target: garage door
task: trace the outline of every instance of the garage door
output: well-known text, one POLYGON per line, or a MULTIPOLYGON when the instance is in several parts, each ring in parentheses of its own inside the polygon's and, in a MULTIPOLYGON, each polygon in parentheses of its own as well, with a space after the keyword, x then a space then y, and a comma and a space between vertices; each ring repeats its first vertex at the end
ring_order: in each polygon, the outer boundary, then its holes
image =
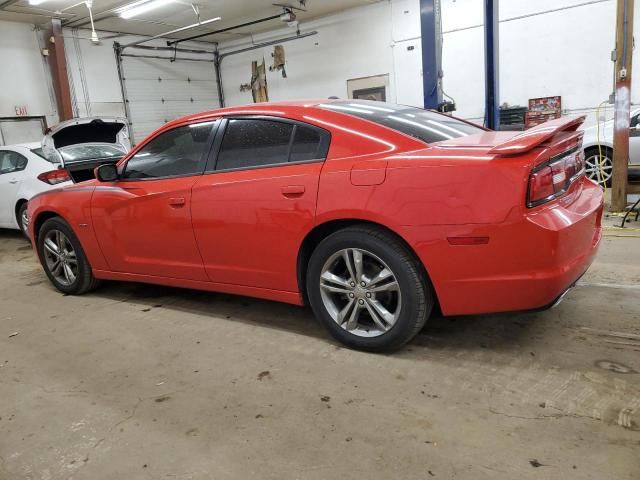
POLYGON ((41 142, 43 135, 45 123, 43 117, 31 118, 23 118, 17 117, 15 118, 4 118, 0 119, 0 145, 8 145, 32 142, 41 142))
POLYGON ((172 62, 167 58, 152 58, 123 54, 121 66, 125 99, 127 103, 127 111, 131 125, 133 143, 138 143, 150 133, 165 123, 181 116, 219 108, 218 93, 214 65, 211 55, 202 55, 203 59, 178 59, 172 62))

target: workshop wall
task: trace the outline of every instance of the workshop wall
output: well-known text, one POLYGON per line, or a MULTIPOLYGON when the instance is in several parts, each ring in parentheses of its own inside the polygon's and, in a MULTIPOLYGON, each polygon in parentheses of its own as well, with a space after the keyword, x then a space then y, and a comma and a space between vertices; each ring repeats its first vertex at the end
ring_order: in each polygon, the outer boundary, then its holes
MULTIPOLYGON (((612 65, 610 53, 614 46, 615 0, 511 0, 500 4, 500 100, 513 105, 526 105, 528 97, 562 95, 564 109, 571 113, 587 113, 593 123, 595 109, 612 91, 612 65)), ((422 106, 422 83, 419 0, 389 0, 350 10, 301 24, 302 33, 317 29, 318 35, 285 43, 287 78, 282 78, 281 71, 267 72, 269 99, 347 97, 347 79, 388 74, 387 100, 422 106)), ((482 120, 484 93, 482 3, 478 0, 443 0, 443 67, 445 92, 456 100, 459 117, 482 120)), ((0 25, 0 63, 11 68, 0 76, 0 115, 13 116, 15 106, 26 106, 30 115, 46 115, 49 123, 55 123, 57 114, 50 90, 50 75, 41 55, 35 26, 2 21, 0 25)), ((75 111, 79 115, 125 115, 113 50, 113 33, 99 32, 102 42, 97 46, 90 43, 88 30, 63 30, 75 111)), ((251 91, 240 91, 240 85, 250 82, 252 60, 271 62, 272 46, 224 58, 222 69, 226 104, 233 105, 251 102, 251 91)), ((295 29, 284 27, 273 31, 251 36, 246 35, 220 43, 220 51, 227 52, 254 44, 295 34, 295 29)), ((632 102, 640 105, 640 53, 636 47, 634 55, 632 102)), ((636 32, 640 24, 640 7, 635 12, 636 32)), ((124 44, 136 36, 123 36, 116 39, 124 44)), ((212 48, 212 44, 199 42, 199 48, 212 48)), ((612 109, 608 106, 605 115, 611 117, 612 109)))
MULTIPOLYGON (((613 88, 613 64, 609 58, 615 43, 615 24, 616 4, 615 0, 511 0, 500 4, 500 100, 509 104, 526 106, 529 98, 544 96, 561 95, 565 112, 578 114, 585 113, 589 115, 587 123, 595 122, 594 112, 599 103, 607 99, 613 88)), ((445 91, 457 100, 458 114, 466 118, 479 119, 483 117, 484 76, 483 67, 483 19, 482 2, 475 0, 443 0, 443 63, 445 91)), ((634 52, 634 74, 632 101, 640 104, 640 54, 637 48, 634 52)), ((635 10, 636 31, 640 23, 640 9, 635 10)), ((614 113, 611 107, 603 107, 608 118, 614 113)))
MULTIPOLYGON (((384 2, 354 9, 301 24, 302 33, 317 30, 317 35, 285 43, 287 78, 283 78, 280 71, 267 72, 269 100, 280 100, 294 98, 326 98, 333 95, 347 98, 347 79, 389 74, 387 100, 411 104, 422 105, 422 94, 420 32, 418 1, 403 0, 390 3, 384 2)), ((251 91, 240 91, 240 85, 249 83, 251 76, 251 64, 253 60, 272 62, 273 45, 225 58, 222 64, 222 73, 226 104, 233 105, 252 102, 251 91)), ((252 40, 254 44, 294 35, 295 29, 285 27, 268 33, 253 36, 252 40)), ((220 43, 220 51, 224 53, 248 46, 247 38, 220 43)))
POLYGON ((41 55, 38 34, 34 26, 30 24, 0 21, 0 117, 11 117, 16 116, 15 107, 26 107, 27 115, 34 116, 45 116, 49 125, 57 123, 58 118, 50 78, 49 68, 41 55))

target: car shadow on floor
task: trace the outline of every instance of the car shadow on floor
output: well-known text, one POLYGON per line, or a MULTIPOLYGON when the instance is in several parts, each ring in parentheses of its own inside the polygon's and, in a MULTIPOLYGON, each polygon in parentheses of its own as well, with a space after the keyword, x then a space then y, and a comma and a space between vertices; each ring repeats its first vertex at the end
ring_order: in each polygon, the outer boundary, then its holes
MULTIPOLYGON (((206 317, 211 316, 231 321, 238 321, 253 325, 257 328, 272 328, 323 339, 335 345, 341 346, 330 337, 308 307, 299 307, 282 303, 226 294, 146 284, 109 281, 86 297, 96 296, 114 301, 131 303, 142 312, 147 313, 152 317, 155 310, 162 308, 206 317)), ((487 349, 507 352, 521 350, 522 346, 541 333, 540 327, 548 322, 554 325, 555 311, 519 313, 454 317, 444 317, 435 311, 421 332, 407 347, 405 351, 416 351, 425 349, 438 350, 450 349, 468 351, 487 349)), ((18 251, 33 255, 30 243, 16 230, 0 230, 0 254, 12 256, 18 251), (5 251, 5 239, 9 244, 5 251), (19 241, 20 245, 16 247, 15 241, 19 241)), ((53 289, 38 265, 32 276, 43 277, 32 285, 42 285, 53 289)))
MULTIPOLYGON (((105 282, 99 289, 89 295, 134 304, 142 311, 152 315, 155 309, 166 309, 204 316, 211 316, 253 325, 257 328, 272 328, 323 339, 339 347, 329 336, 308 307, 301 307, 275 302, 233 295, 145 284, 118 282, 105 282)), ((409 345, 409 350, 426 349, 445 349, 474 350, 489 349, 505 351, 518 350, 534 335, 531 330, 549 312, 525 313, 454 317, 447 317, 434 313, 418 336, 409 345)))

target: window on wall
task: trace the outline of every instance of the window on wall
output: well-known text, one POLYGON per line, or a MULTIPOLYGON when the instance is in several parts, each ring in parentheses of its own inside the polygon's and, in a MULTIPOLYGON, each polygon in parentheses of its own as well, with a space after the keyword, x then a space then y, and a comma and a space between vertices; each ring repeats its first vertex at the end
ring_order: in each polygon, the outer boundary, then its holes
POLYGON ((328 133, 314 127, 268 119, 229 119, 218 155, 215 170, 223 170, 259 167, 294 162, 320 160, 325 158, 329 143, 328 133))
POLYGON ((132 157, 126 163, 123 179, 145 179, 192 175, 202 173, 202 165, 203 155, 207 146, 210 134, 216 122, 206 122, 179 127, 159 135, 146 144, 132 157))
POLYGON ((10 173, 24 170, 27 165, 27 158, 20 154, 16 152, 7 150, 0 150, 0 174, 10 173))

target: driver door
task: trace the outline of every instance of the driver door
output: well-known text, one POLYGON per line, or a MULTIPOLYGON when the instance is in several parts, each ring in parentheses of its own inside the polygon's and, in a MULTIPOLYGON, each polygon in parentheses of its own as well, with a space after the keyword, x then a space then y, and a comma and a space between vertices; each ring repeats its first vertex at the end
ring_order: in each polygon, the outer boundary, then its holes
POLYGON ((107 262, 113 271, 154 276, 204 281, 208 280, 194 236, 191 219, 191 188, 203 172, 212 139, 218 122, 204 122, 174 128, 151 139, 126 162, 122 173, 117 181, 97 185, 92 200, 92 216, 97 239, 107 262))

